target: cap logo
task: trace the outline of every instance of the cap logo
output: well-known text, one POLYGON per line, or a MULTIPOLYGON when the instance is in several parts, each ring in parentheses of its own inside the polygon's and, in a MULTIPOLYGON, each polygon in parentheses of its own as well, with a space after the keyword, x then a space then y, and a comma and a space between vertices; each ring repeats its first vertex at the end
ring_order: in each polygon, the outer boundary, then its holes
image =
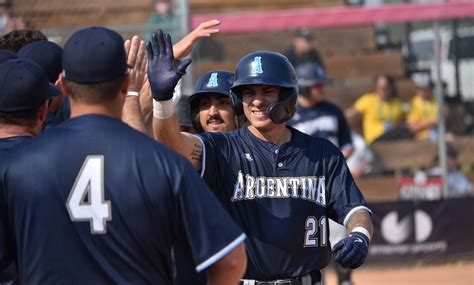
POLYGON ((260 56, 256 56, 252 64, 252 73, 257 74, 262 74, 263 72, 261 60, 261 58, 260 56))
POLYGON ((218 87, 218 82, 217 77, 218 73, 214 73, 216 72, 212 73, 211 74, 211 75, 207 84, 207 87, 218 87))

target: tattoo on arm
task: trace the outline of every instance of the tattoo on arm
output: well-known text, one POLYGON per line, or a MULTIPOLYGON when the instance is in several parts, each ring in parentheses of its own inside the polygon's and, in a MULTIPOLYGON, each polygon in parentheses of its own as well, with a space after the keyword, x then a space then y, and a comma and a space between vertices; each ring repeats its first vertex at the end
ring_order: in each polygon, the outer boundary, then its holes
POLYGON ((191 151, 190 156, 191 160, 200 161, 202 160, 202 146, 199 144, 194 144, 194 146, 192 152, 191 151))
POLYGON ((347 232, 350 233, 356 227, 362 227, 368 230, 371 236, 372 236, 373 232, 373 227, 370 215, 367 211, 363 210, 357 210, 350 218, 350 219, 347 224, 347 232))

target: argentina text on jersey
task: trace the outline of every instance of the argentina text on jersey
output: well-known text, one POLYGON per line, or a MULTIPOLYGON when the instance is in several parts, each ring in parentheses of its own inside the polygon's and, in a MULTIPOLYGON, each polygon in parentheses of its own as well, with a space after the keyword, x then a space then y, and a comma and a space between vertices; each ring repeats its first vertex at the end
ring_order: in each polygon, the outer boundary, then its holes
POLYGON ((322 206, 326 206, 326 197, 325 176, 319 176, 285 177, 267 177, 261 176, 255 177, 249 174, 245 174, 240 170, 237 176, 237 180, 234 186, 234 191, 231 200, 232 202, 244 200, 249 200, 267 198, 290 198, 306 200, 322 206))

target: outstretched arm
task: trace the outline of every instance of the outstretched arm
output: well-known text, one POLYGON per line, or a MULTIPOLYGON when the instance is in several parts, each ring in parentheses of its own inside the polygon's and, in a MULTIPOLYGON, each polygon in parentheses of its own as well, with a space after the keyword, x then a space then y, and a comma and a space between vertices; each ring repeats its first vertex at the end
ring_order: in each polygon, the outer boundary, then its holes
POLYGON ((145 125, 140 106, 139 94, 145 82, 146 66, 146 53, 145 42, 140 40, 138 36, 133 36, 132 39, 125 42, 125 49, 127 57, 127 64, 132 67, 129 71, 129 77, 130 79, 129 88, 123 108, 122 117, 122 121, 126 123, 133 128, 141 132, 145 132, 145 125))
MULTIPOLYGON (((195 29, 184 37, 177 43, 173 47, 173 52, 175 59, 182 59, 190 54, 195 43, 200 39, 205 37, 209 37, 219 32, 219 29, 215 28, 220 24, 220 20, 211 20, 202 23, 195 29)), ((152 110, 152 99, 150 85, 147 76, 145 76, 145 82, 140 92, 140 104, 143 115, 146 119, 152 110)))
POLYGON ((208 281, 208 285, 220 284, 227 285, 234 285, 238 283, 244 274, 246 269, 247 261, 244 244, 242 243, 228 254, 218 261, 212 266, 207 270, 208 281))
POLYGON ((175 92, 175 88, 179 80, 185 73, 187 67, 191 62, 190 58, 182 61, 175 61, 172 49, 171 39, 168 34, 164 34, 161 30, 157 30, 152 36, 151 42, 147 44, 148 60, 148 79, 150 83, 151 91, 153 99, 153 129, 155 138, 161 142, 167 145, 190 160, 195 167, 199 170, 201 166, 202 151, 201 142, 198 138, 190 134, 182 133, 179 130, 179 122, 174 112, 175 108, 180 98, 180 92, 175 92))
POLYGON ((203 22, 195 29, 184 37, 177 43, 173 47, 174 57, 178 59, 182 59, 191 53, 194 44, 201 38, 206 37, 210 37, 211 35, 219 32, 220 29, 214 28, 220 24, 220 20, 211 20, 209 21, 203 22))

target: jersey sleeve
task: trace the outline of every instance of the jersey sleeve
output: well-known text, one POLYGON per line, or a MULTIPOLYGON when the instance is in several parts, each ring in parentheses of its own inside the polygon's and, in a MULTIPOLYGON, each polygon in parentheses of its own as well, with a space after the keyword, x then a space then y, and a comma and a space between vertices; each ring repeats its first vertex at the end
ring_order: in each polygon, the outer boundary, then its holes
POLYGON ((183 226, 178 232, 184 233, 189 243, 196 266, 196 271, 199 272, 207 268, 226 255, 244 241, 246 237, 201 178, 197 174, 191 166, 188 164, 183 172, 184 174, 176 187, 176 202, 179 207, 179 219, 176 220, 183 226))
POLYGON ((219 165, 218 167, 219 161, 218 157, 219 153, 218 144, 221 147, 226 145, 226 143, 221 137, 218 133, 202 133, 197 136, 202 141, 202 157, 201 176, 207 183, 212 188, 216 183, 217 176, 219 165))
POLYGON ((363 209, 371 213, 370 209, 367 206, 366 200, 357 186, 352 176, 342 155, 339 152, 332 157, 327 180, 327 186, 329 190, 328 210, 330 218, 341 224, 346 225, 352 214, 358 210, 363 209))

